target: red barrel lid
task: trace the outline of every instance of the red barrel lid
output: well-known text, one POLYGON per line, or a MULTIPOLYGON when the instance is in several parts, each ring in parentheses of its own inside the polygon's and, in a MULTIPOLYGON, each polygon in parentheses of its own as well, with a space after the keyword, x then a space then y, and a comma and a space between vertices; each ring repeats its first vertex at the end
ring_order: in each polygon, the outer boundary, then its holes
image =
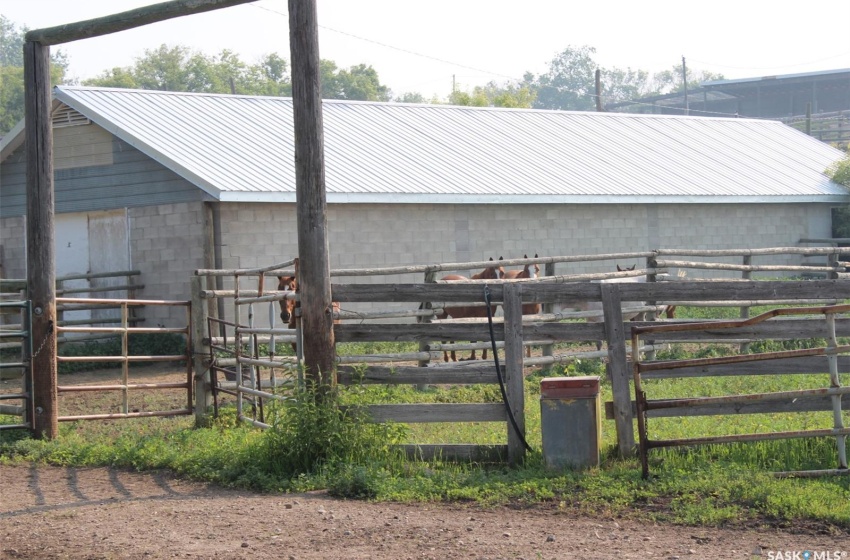
POLYGON ((543 378, 541 381, 541 398, 564 398, 587 397, 596 396, 599 392, 600 380, 600 376, 576 376, 574 377, 559 377, 543 378))

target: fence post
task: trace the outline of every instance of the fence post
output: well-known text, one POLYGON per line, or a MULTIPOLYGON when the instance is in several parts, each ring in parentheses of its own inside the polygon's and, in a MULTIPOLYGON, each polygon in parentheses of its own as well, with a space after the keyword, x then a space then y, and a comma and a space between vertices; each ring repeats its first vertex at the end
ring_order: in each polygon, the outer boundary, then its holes
MULTIPOLYGON (((549 276, 547 277, 555 276, 555 263, 551 262, 544 265, 544 276, 549 276)), ((554 344, 546 344, 542 346, 542 356, 547 357, 552 357, 553 355, 554 344)), ((554 305, 551 301, 543 304, 542 312, 545 314, 553 313, 554 309, 554 305)), ((544 374, 548 374, 551 368, 551 365, 542 367, 544 374)))
MULTIPOLYGON (((424 281, 427 284, 436 282, 436 271, 426 271, 424 281)), ((419 352, 430 352, 431 346, 428 341, 421 341, 419 344, 419 352)), ((416 318, 418 323, 432 323, 432 317, 421 316, 416 318)), ((421 309, 426 310, 432 309, 432 302, 422 302, 421 309)), ((418 365, 421 367, 429 367, 430 359, 426 360, 419 360, 418 365)), ((424 384, 417 384, 416 389, 424 391, 428 386, 424 384)))
POLYGON ((604 316, 604 325, 608 351, 608 372, 612 385, 614 416, 616 427, 619 451, 621 457, 633 456, 635 445, 629 371, 626 355, 624 327, 618 283, 600 283, 604 316))
MULTIPOLYGON (((646 268, 648 269, 657 270, 658 266, 656 256, 652 256, 646 258, 646 268)), ((655 321, 657 318, 657 313, 653 310, 644 315, 645 319, 648 321, 655 321)), ((651 350, 645 353, 646 360, 656 360, 656 350, 651 350)), ((646 275, 647 283, 653 283, 657 282, 657 274, 653 273, 646 275)), ((645 305, 657 306, 657 301, 647 301, 645 305)), ((648 341, 648 345, 654 345, 654 341, 648 341)), ((633 360, 638 358, 633 356, 633 360)))
POLYGON ((521 299, 522 283, 506 283, 504 287, 504 298, 502 304, 504 315, 505 386, 508 404, 515 420, 519 433, 515 429, 509 418, 506 418, 508 425, 508 460, 511 465, 520 464, 524 458, 525 452, 524 440, 525 436, 523 359, 524 353, 522 335, 522 306, 521 299))
POLYGON ((840 249, 838 249, 837 244, 833 244, 833 248, 837 251, 829 254, 827 258, 827 265, 834 269, 826 273, 826 279, 838 279, 838 273, 839 253, 840 249))
POLYGON ((212 392, 210 370, 206 359, 210 354, 210 341, 207 334, 208 314, 208 308, 201 296, 205 277, 195 275, 191 279, 191 353, 192 366, 194 371, 195 421, 197 428, 208 424, 208 410, 212 403, 212 392))
MULTIPOLYGON (((749 306, 741 306, 739 315, 741 319, 745 319, 749 318, 749 306)), ((748 353, 750 345, 749 343, 741 343, 739 349, 739 353, 748 353)), ((742 263, 745 266, 750 266, 752 263, 752 255, 744 255, 742 263)), ((744 270, 742 273, 742 279, 747 280, 752 280, 752 271, 748 270, 744 270)))

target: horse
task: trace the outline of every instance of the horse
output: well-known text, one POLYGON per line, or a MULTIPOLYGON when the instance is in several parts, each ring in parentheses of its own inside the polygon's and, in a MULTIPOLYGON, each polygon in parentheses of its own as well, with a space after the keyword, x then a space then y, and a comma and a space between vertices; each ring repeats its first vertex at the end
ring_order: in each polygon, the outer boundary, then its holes
MULTIPOLYGON (((280 316, 283 323, 290 329, 296 329, 296 318, 295 309, 297 305, 296 300, 287 298, 279 301, 281 311, 280 316)), ((297 280, 295 276, 278 276, 278 291, 290 291, 294 292, 298 290, 297 280)), ((332 302, 332 310, 336 316, 340 310, 340 306, 338 302, 332 302)), ((297 345, 292 343, 293 351, 297 351, 297 345)), ((340 320, 335 318, 333 324, 339 324, 340 320)))
MULTIPOLYGON (((516 270, 506 271, 504 275, 504 279, 535 279, 539 277, 540 269, 538 263, 526 264, 522 270, 516 270)), ((534 304, 523 304, 521 308, 522 315, 535 315, 541 313, 541 304, 536 303, 534 304)), ((531 357, 531 347, 527 345, 526 350, 527 357, 531 357)), ((539 257, 535 252, 534 258, 539 257)), ((526 253, 523 258, 528 258, 526 253)))
MULTIPOLYGON (((444 307, 443 312, 435 317, 438 319, 446 319, 450 317, 455 319, 470 318, 487 318, 487 306, 460 306, 458 307, 444 307)), ((460 275, 447 275, 441 278, 441 280, 493 279, 500 279, 504 277, 505 273, 504 268, 496 265, 496 261, 492 257, 488 260, 495 261, 493 265, 487 267, 479 273, 473 274, 470 278, 460 275)), ((490 307, 490 315, 494 316, 497 308, 495 304, 490 307)), ((473 360, 477 359, 475 350, 472 350, 469 360, 473 360)), ((454 350, 450 352, 452 361, 458 361, 454 350)), ((482 359, 487 359, 487 349, 482 350, 482 359)), ((449 362, 449 355, 444 349, 444 361, 449 362)), ((501 256, 498 260, 504 260, 501 256)))

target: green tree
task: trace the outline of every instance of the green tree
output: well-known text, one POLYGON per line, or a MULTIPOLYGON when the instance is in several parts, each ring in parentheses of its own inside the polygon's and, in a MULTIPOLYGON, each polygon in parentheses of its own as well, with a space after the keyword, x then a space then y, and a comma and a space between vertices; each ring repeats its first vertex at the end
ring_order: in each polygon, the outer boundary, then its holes
MULTIPOLYGON (((682 77, 682 63, 675 66, 671 69, 654 74, 652 80, 652 87, 659 93, 673 93, 684 91, 685 87, 682 77)), ((687 68, 686 76, 689 90, 697 88, 702 83, 707 81, 724 79, 724 75, 702 70, 696 70, 691 68, 687 68)))
MULTIPOLYGON (((850 238, 850 205, 833 209, 833 236, 839 238, 850 238)), ((825 172, 832 180, 849 188, 850 188, 850 149, 847 154, 843 159, 836 162, 831 166, 825 172)))
POLYGON ((336 99, 374 101, 389 101, 391 97, 391 92, 388 87, 381 84, 377 73, 372 66, 362 64, 353 66, 348 69, 339 69, 333 61, 327 60, 320 60, 320 75, 322 90, 322 99, 336 99))
MULTIPOLYGON (((23 54, 24 36, 28 30, 25 26, 18 29, 16 25, 5 17, 0 14, 0 137, 12 129, 24 116, 24 87, 23 54)), ((51 54, 51 83, 56 84, 67 83, 66 76, 68 65, 67 56, 61 51, 51 54)))
POLYGON ((400 103, 407 103, 424 104, 429 102, 421 93, 415 92, 407 92, 397 97, 393 101, 400 103))
POLYGON ((561 110, 594 110, 596 105, 595 96, 595 71, 597 66, 592 56, 595 52, 595 48, 584 46, 577 48, 570 46, 555 57, 550 63, 548 72, 532 79, 530 74, 526 74, 526 81, 531 79, 530 88, 536 91, 534 108, 561 110))

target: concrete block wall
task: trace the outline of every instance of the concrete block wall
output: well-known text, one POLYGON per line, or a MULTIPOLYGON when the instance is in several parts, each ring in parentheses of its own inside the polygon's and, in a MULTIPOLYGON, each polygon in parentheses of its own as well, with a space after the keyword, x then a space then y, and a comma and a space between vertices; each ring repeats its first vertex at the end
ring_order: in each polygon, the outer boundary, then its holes
POLYGON ((3 278, 14 278, 23 279, 27 278, 26 263, 26 248, 25 244, 26 234, 26 222, 23 216, 0 218, 0 246, 2 246, 2 254, 0 254, 3 278))
MULTIPOLYGON (((141 299, 174 300, 189 300, 191 290, 190 283, 194 270, 204 268, 204 223, 203 202, 169 204, 128 209, 130 228, 130 246, 132 267, 142 272, 138 282, 145 285, 137 296, 141 299)), ((144 309, 145 326, 162 325, 172 327, 187 325, 187 315, 183 308, 163 306, 149 306, 144 309)))

